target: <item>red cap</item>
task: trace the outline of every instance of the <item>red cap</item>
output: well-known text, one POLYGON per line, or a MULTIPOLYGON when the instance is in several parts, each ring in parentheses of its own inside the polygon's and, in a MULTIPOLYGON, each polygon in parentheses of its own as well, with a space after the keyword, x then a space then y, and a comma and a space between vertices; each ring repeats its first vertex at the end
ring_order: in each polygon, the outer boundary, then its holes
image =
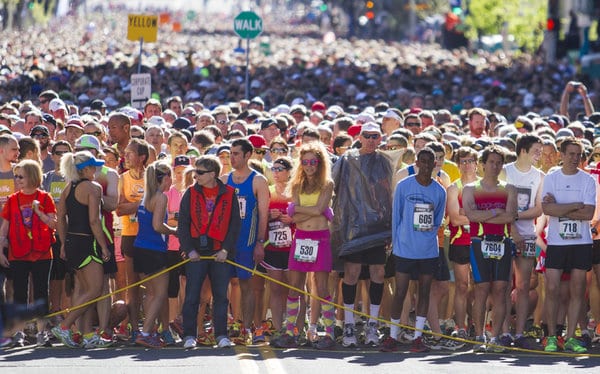
POLYGON ((322 102, 320 101, 316 101, 318 102, 313 103, 311 107, 311 111, 325 111, 326 109, 326 105, 322 102))
POLYGON ((350 126, 347 131, 350 136, 354 138, 355 137, 360 134, 360 130, 361 132, 362 125, 356 124, 351 126, 350 126))
POLYGON ((255 134, 253 134, 248 136, 248 139, 252 144, 255 149, 261 148, 266 149, 268 149, 268 146, 266 145, 266 141, 263 136, 255 134))

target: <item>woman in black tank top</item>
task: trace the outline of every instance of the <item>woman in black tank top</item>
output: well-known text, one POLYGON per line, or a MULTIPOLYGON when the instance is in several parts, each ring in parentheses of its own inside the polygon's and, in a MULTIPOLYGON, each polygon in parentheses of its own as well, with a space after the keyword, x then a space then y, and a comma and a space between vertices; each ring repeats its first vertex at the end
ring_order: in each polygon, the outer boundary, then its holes
POLYGON ((103 165, 103 161, 95 159, 89 151, 65 154, 61 161, 61 172, 70 183, 61 195, 58 207, 58 232, 62 243, 60 252, 68 267, 73 271, 76 278, 72 299, 72 312, 68 313, 61 324, 52 329, 53 334, 69 347, 95 347, 100 338, 93 332, 92 321, 84 314, 94 304, 81 308, 77 308, 83 304, 99 297, 102 291, 103 269, 102 264, 110 259, 110 253, 102 229, 100 217, 102 190, 101 186, 93 181, 97 166, 103 165), (70 328, 80 318, 81 333, 73 333, 70 328))

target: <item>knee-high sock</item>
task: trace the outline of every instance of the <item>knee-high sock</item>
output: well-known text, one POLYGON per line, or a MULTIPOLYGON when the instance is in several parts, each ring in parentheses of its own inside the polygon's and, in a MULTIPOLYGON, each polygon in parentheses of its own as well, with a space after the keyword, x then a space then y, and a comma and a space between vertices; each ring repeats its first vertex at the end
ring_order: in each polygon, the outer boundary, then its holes
MULTIPOLYGON (((334 306, 330 303, 321 301, 321 309, 322 321, 324 325, 326 335, 327 335, 333 338, 334 336, 334 325, 335 319, 334 306)), ((325 299, 327 302, 332 300, 331 296, 327 296, 325 299)))
POLYGON ((300 302, 300 297, 293 298, 288 296, 286 306, 286 317, 285 321, 286 333, 293 336, 294 334, 294 328, 296 323, 299 310, 300 302))

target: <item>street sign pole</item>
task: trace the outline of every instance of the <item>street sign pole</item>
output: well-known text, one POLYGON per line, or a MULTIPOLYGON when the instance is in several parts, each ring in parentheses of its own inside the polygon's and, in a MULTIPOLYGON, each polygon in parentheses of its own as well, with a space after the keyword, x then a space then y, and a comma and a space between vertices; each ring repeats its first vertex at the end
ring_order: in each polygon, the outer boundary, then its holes
POLYGON ((245 84, 245 98, 249 99, 250 84, 249 81, 249 64, 250 40, 255 38, 262 33, 262 18, 255 13, 250 11, 243 11, 234 18, 234 31, 239 37, 246 40, 246 61, 245 84))
POLYGON ((140 74, 141 72, 142 63, 143 45, 143 37, 140 37, 140 44, 139 57, 137 73, 140 74))

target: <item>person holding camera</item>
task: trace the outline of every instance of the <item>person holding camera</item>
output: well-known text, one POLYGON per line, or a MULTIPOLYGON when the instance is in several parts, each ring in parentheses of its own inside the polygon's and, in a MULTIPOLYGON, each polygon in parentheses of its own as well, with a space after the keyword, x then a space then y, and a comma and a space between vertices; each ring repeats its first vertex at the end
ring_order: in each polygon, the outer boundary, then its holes
POLYGON ((207 274, 212 285, 213 303, 213 327, 218 347, 224 348, 233 346, 227 335, 227 317, 228 305, 227 290, 232 272, 229 264, 224 261, 235 259, 235 250, 241 224, 239 206, 234 188, 226 185, 219 178, 222 165, 216 156, 204 155, 195 161, 195 184, 188 188, 182 197, 179 213, 177 234, 179 238, 182 257, 190 259, 185 269, 187 279, 183 309, 184 348, 188 349, 196 347, 198 333, 197 317, 202 285, 207 274), (200 260, 201 256, 214 256, 214 260, 200 260))

